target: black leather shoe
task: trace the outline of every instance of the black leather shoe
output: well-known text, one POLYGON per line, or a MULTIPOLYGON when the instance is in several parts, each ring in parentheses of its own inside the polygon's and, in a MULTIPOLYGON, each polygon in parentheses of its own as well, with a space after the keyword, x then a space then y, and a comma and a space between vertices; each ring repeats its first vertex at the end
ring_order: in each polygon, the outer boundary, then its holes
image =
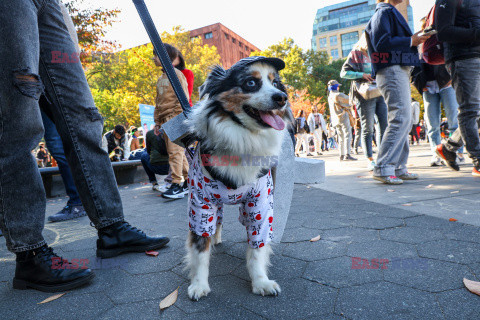
POLYGON ((99 239, 97 241, 97 257, 105 258, 109 258, 117 256, 123 253, 132 252, 141 252, 159 249, 165 246, 170 240, 166 237, 149 237, 142 231, 132 226, 126 222, 122 221, 101 229, 98 232, 99 239))
POLYGON ((18 289, 34 289, 46 292, 57 292, 70 290, 81 286, 91 281, 95 275, 90 269, 86 268, 85 263, 71 262, 66 262, 55 254, 51 248, 46 245, 38 249, 17 253, 15 276, 13 280, 13 288, 18 289))

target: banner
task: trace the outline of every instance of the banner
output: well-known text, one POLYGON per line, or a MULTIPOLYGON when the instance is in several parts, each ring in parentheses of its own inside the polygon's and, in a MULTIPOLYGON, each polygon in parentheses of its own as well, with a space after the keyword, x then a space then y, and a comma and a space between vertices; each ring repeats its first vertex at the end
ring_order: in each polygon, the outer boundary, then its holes
POLYGON ((154 118, 154 113, 155 107, 150 105, 139 104, 139 109, 141 124, 142 129, 144 138, 144 141, 146 141, 146 133, 150 130, 154 129, 155 125, 154 118))

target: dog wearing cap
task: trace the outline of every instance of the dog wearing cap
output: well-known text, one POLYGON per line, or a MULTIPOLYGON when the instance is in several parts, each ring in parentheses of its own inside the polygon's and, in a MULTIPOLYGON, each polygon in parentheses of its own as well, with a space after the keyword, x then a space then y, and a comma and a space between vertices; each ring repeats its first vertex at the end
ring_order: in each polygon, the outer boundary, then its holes
POLYGON ((250 57, 241 60, 227 70, 219 66, 215 66, 200 89, 200 102, 193 108, 193 112, 187 121, 191 132, 199 140, 189 172, 189 233, 186 245, 187 253, 185 260, 191 283, 188 288, 188 295, 193 300, 197 300, 211 292, 208 280, 211 245, 221 244, 223 209, 224 205, 239 205, 239 220, 246 227, 248 243, 246 258, 247 268, 252 281, 252 289, 255 294, 268 295, 277 295, 281 291, 280 287, 275 281, 268 278, 267 271, 272 251, 269 243, 273 238, 273 196, 274 188, 271 170, 277 164, 284 135, 293 128, 293 118, 285 88, 280 79, 278 72, 285 67, 284 61, 276 58, 250 57))

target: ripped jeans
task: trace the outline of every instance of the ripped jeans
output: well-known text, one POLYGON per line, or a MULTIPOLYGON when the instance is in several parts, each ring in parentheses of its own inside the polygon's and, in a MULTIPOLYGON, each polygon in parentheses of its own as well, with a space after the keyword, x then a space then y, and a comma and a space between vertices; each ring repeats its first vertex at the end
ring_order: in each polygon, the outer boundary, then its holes
POLYGON ((57 0, 17 0, 13 1, 0 1, 0 203, 0 228, 5 236, 8 249, 14 253, 37 248, 45 244, 42 234, 45 219, 46 199, 43 184, 34 158, 31 153, 43 136, 44 130, 38 101, 42 93, 49 102, 46 112, 55 123, 62 140, 67 158, 82 202, 91 220, 97 229, 123 220, 123 210, 110 160, 101 147, 103 119, 96 108, 80 62, 72 57, 78 57, 75 46, 66 28, 57 0))

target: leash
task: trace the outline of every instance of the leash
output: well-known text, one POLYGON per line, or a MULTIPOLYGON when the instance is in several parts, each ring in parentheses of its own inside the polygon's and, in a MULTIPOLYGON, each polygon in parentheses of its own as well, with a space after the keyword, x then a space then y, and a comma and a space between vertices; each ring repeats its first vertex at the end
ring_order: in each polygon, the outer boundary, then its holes
POLYGON ((155 51, 161 62, 164 70, 181 105, 184 115, 188 118, 192 108, 191 108, 187 98, 182 88, 179 80, 174 70, 174 68, 163 43, 154 24, 144 0, 132 0, 147 32, 152 43, 155 51))

